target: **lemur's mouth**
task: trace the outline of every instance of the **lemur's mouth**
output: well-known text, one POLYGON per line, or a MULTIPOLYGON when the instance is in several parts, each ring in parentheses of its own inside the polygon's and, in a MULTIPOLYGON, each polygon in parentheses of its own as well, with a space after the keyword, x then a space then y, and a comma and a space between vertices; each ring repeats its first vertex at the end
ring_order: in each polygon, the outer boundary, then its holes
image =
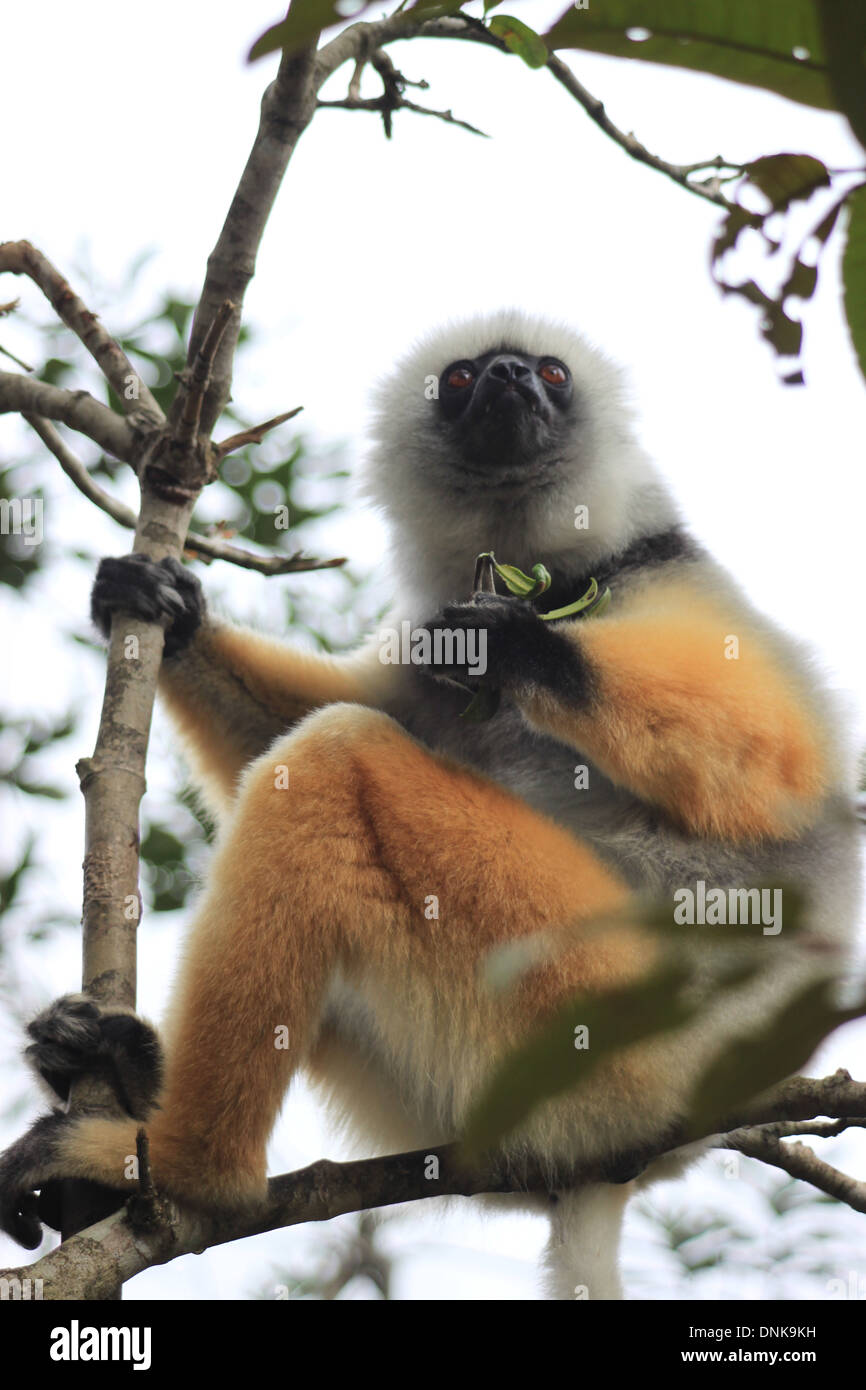
POLYGON ((498 409, 512 410, 520 406, 526 407, 533 414, 538 414, 538 398, 532 390, 524 387, 518 383, 510 382, 501 389, 490 393, 490 398, 483 407, 485 416, 498 409))

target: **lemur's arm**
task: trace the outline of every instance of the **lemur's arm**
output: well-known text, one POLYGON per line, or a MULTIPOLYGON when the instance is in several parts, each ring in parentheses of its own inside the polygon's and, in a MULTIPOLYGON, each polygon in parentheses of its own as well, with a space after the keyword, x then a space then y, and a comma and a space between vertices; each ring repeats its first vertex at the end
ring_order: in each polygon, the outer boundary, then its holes
POLYGON ((156 563, 141 555, 102 560, 92 594, 92 616, 103 635, 108 633, 112 612, 119 610, 166 622, 165 654, 159 689, 171 714, 183 734, 198 773, 218 804, 232 795, 240 772, 281 734, 315 708, 338 701, 379 704, 383 668, 364 652, 344 658, 295 650, 280 640, 210 618, 199 582, 191 572, 172 559, 156 563))
POLYGON ((827 735, 793 671, 788 670, 745 616, 703 595, 697 585, 681 580, 646 586, 597 619, 545 622, 521 599, 483 595, 468 603, 446 608, 435 622, 447 628, 480 626, 487 629, 488 670, 483 680, 507 691, 531 725, 584 753, 610 778, 661 809, 691 833, 739 841, 792 834, 814 820, 831 778, 827 735), (729 644, 736 637, 737 655, 729 644))

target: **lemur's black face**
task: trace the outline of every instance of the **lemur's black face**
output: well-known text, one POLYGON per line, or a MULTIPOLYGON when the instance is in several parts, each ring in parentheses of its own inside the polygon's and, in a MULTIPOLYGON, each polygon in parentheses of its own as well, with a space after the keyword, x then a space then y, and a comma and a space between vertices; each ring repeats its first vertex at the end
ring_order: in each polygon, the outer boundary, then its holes
POLYGON ((516 463, 529 464, 549 459, 570 427, 574 392, 571 374, 564 363, 551 356, 534 356, 514 349, 488 352, 473 360, 461 359, 449 364, 440 376, 438 402, 441 415, 449 423, 466 460, 490 469, 516 463))

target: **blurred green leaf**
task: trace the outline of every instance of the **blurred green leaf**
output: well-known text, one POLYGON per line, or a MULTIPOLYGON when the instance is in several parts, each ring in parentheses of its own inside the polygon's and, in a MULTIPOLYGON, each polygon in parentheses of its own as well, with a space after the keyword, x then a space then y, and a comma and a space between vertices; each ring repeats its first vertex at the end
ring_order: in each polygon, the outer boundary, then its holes
POLYGON ((866 377, 866 185, 861 185, 849 198, 849 214, 842 268, 845 307, 851 339, 864 377, 866 377))
POLYGON ((573 48, 705 72, 740 83, 768 89, 797 102, 827 109, 837 106, 829 79, 824 39, 818 9, 813 0, 700 0, 699 5, 693 0, 592 0, 586 9, 569 6, 545 37, 550 49, 573 48))
POLYGON ((647 977, 623 987, 600 994, 577 996, 562 1006, 529 1040, 511 1052, 497 1068, 469 1114, 462 1141, 467 1157, 476 1158, 523 1122, 540 1103, 582 1085, 608 1055, 647 1037, 681 1026, 691 1018, 699 1005, 685 1002, 681 992, 692 971, 684 964, 668 962, 647 977), (582 1049, 575 1046, 576 1028, 588 1029, 589 1048, 582 1049))
POLYGON ((539 69, 546 66, 549 58, 549 52, 544 40, 535 31, 522 21, 511 16, 499 14, 493 17, 489 26, 491 33, 503 40, 509 50, 521 58, 530 68, 539 69))
POLYGON ((700 1137, 737 1108, 800 1069, 809 1059, 820 1042, 837 1027, 864 1014, 863 1005, 845 1010, 836 1005, 834 985, 825 980, 809 984, 779 1011, 769 1013, 765 1025, 744 1036, 730 1040, 699 1080, 687 1110, 688 1132, 700 1137))

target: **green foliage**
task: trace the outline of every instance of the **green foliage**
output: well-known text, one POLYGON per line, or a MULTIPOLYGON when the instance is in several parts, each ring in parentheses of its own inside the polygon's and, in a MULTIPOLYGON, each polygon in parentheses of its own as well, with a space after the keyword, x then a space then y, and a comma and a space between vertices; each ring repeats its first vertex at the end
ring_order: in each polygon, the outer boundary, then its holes
POLYGON ((67 794, 62 789, 43 781, 34 780, 31 774, 32 760, 47 749, 70 736, 76 728, 76 717, 69 714, 54 725, 45 726, 33 721, 12 720, 2 725, 7 747, 16 744, 4 755, 0 751, 0 786, 14 788, 31 796, 53 799, 62 799, 67 794))
POLYGON ((349 17, 357 19, 371 6, 373 0, 360 0, 349 9, 338 0, 293 0, 287 17, 264 32, 252 46, 248 55, 248 61, 253 62, 271 53, 283 50, 291 51, 315 40, 321 31, 346 21, 349 17))
MULTIPOLYGON (((734 924, 702 933, 699 952, 688 928, 674 923, 669 905, 650 900, 640 903, 638 914, 643 930, 653 931, 665 953, 653 972, 621 988, 568 1000, 532 1036, 503 1059, 474 1104, 464 1132, 464 1145, 471 1156, 494 1146, 529 1117, 537 1106, 567 1091, 579 1091, 600 1063, 633 1043, 684 1027, 706 1009, 706 949, 721 948, 711 967, 714 995, 735 989, 769 968, 765 937, 756 935, 754 925, 734 924), (574 1039, 579 1027, 586 1029, 587 1048, 579 1047, 574 1039)), ((831 1031, 864 1013, 863 1002, 846 1010, 835 1004, 832 987, 824 981, 806 986, 780 1012, 768 1014, 764 1024, 728 1041, 697 1081, 684 1115, 684 1139, 704 1137, 737 1107, 798 1070, 831 1031)), ((514 943, 505 951, 490 953, 488 981, 512 989, 549 958, 550 946, 541 935, 514 943)), ((802 895, 786 888, 785 931, 793 946, 803 926, 802 895)), ((596 939, 600 949, 616 918, 586 923, 581 938, 589 950, 596 939)))
POLYGON ((728 1043, 699 1079, 687 1110, 687 1124, 691 1135, 702 1137, 739 1106, 803 1067, 823 1039, 837 1027, 863 1015, 863 1005, 843 1010, 835 1003, 833 986, 823 981, 809 984, 779 1011, 768 1016, 764 1026, 728 1043))
MULTIPOLYGON (((76 728, 76 716, 69 714, 52 724, 40 723, 34 720, 0 720, 0 804, 8 821, 17 795, 55 801, 63 799, 67 794, 62 788, 45 779, 43 755, 52 752, 58 743, 69 738, 76 728)), ((22 906, 22 889, 30 872, 39 870, 41 857, 36 854, 37 836, 31 830, 17 850, 15 860, 10 869, 0 879, 0 931, 8 911, 22 906)), ((66 924, 72 919, 62 912, 48 911, 28 923, 28 934, 32 940, 40 937, 49 925, 66 924)))
POLYGON ((18 899, 24 875, 34 866, 34 853, 35 838, 32 834, 28 839, 13 869, 4 877, 0 878, 0 918, 18 899))
POLYGON ((682 1025, 692 1017, 698 1006, 685 1001, 681 992, 691 973, 685 965, 670 961, 639 982, 599 994, 578 996, 568 1001, 526 1042, 512 1051, 485 1087, 470 1116, 462 1139, 467 1156, 476 1157, 518 1126, 542 1102, 584 1084, 604 1059, 619 1049, 682 1025), (590 1047, 577 1047, 576 1031, 586 1029, 590 1047))
POLYGON ((836 106, 830 83, 818 4, 810 0, 700 0, 593 0, 585 10, 570 6, 544 38, 551 50, 573 48, 706 72, 747 85, 769 89, 789 99, 826 109, 836 106))
MULTIPOLYGON (((373 0, 293 0, 287 17, 264 32, 253 45, 248 55, 248 61, 253 62, 266 55, 281 50, 291 51, 314 41, 322 31, 347 21, 361 18, 373 6, 373 0)), ((416 0, 405 8, 416 16, 427 13, 431 16, 452 13, 460 9, 463 0, 416 0)))
POLYGON ((842 270, 846 312, 851 337, 863 373, 866 378, 866 185, 861 185, 849 200, 849 216, 842 270))
POLYGON ((166 824, 152 820, 140 846, 141 861, 149 884, 149 907, 156 912, 177 910, 185 906, 191 889, 195 880, 187 867, 186 858, 189 848, 189 840, 181 840, 166 824))
MULTIPOLYGON (((725 292, 739 295, 763 311, 761 333, 779 355, 796 358, 802 346, 802 323, 790 315, 787 308, 789 299, 809 300, 813 295, 818 283, 818 267, 804 260, 805 247, 814 242, 823 251, 849 194, 839 197, 828 211, 825 204, 821 208, 817 220, 801 238, 798 247, 784 252, 778 234, 768 232, 769 219, 787 212, 794 202, 809 201, 815 194, 831 186, 831 176, 823 162, 808 154, 781 153, 758 159, 744 166, 742 179, 737 188, 738 199, 749 186, 758 191, 767 201, 766 211, 757 212, 738 204, 726 213, 712 247, 711 262, 715 280, 725 292), (752 279, 733 283, 719 269, 722 258, 736 246, 742 233, 747 230, 759 231, 770 254, 783 257, 787 268, 784 280, 775 295, 768 294, 752 279)), ((797 367, 783 379, 790 384, 803 382, 802 372, 797 367)))
POLYGON ((538 69, 546 66, 549 56, 548 49, 543 39, 531 28, 522 21, 511 16, 499 14, 493 17, 489 24, 490 32, 502 39, 509 51, 520 57, 530 68, 538 69))
MULTIPOLYGON (((866 7, 859 0, 704 0, 595 0, 585 8, 570 6, 544 38, 549 48, 586 50, 700 71, 747 85, 763 88, 807 105, 842 111, 861 144, 866 148, 866 85, 863 64, 866 47, 866 7)), ((712 261, 717 284, 753 304, 761 312, 761 333, 780 358, 797 358, 802 348, 802 323, 788 311, 789 299, 810 300, 818 284, 818 269, 802 257, 804 248, 813 239, 821 252, 834 227, 841 209, 849 201, 852 209, 846 263, 846 310, 856 352, 866 375, 866 324, 863 265, 866 261, 866 240, 857 192, 848 189, 828 211, 825 204, 816 222, 790 257, 779 290, 770 294, 751 278, 733 283, 718 272, 718 262, 747 228, 761 232, 771 254, 781 253, 782 236, 767 235, 766 222, 832 182, 824 162, 808 154, 775 153, 744 167, 736 198, 750 184, 764 193, 770 207, 762 214, 739 205, 727 214, 713 246, 712 261)), ((790 385, 803 382, 803 373, 797 364, 781 378, 790 385)))
POLYGON ((23 590, 41 571, 45 562, 45 543, 34 543, 35 537, 32 524, 37 514, 33 509, 44 505, 44 493, 41 487, 33 487, 23 480, 24 471, 17 464, 0 468, 0 509, 3 519, 0 529, 0 583, 12 589, 23 590))

